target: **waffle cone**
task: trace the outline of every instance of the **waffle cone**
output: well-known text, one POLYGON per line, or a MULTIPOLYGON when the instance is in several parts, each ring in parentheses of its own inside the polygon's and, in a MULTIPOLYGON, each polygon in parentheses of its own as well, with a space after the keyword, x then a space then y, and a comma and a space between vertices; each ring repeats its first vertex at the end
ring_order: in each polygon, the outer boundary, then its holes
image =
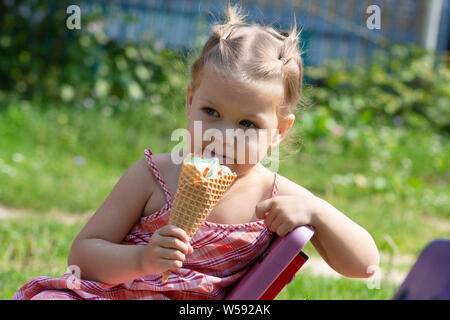
MULTIPOLYGON (((177 190, 174 199, 169 218, 169 224, 179 227, 185 231, 190 239, 194 235, 210 213, 215 205, 217 204, 236 177, 235 173, 218 177, 211 179, 204 178, 199 170, 192 164, 185 161, 194 155, 189 154, 183 163, 179 177, 177 190)), ((162 281, 165 283, 171 271, 164 272, 162 281)))

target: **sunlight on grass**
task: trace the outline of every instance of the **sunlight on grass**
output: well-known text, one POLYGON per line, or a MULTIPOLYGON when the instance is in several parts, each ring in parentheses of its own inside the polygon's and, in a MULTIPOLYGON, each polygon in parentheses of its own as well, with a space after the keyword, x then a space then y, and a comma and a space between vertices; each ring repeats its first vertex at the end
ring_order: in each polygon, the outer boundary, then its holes
POLYGON ((2 219, 0 225, 0 299, 10 299, 20 286, 38 276, 58 277, 67 272, 67 259, 72 241, 81 229, 85 221, 76 223, 68 224, 56 221, 55 219, 44 214, 37 213, 33 213, 13 218, 2 219))
POLYGON ((285 287, 280 293, 276 300, 289 300, 293 299, 300 300, 352 300, 356 299, 363 300, 387 300, 392 298, 397 287, 385 281, 380 282, 379 288, 368 286, 366 279, 351 279, 347 278, 337 279, 329 278, 321 276, 312 276, 299 271, 292 282, 285 287))

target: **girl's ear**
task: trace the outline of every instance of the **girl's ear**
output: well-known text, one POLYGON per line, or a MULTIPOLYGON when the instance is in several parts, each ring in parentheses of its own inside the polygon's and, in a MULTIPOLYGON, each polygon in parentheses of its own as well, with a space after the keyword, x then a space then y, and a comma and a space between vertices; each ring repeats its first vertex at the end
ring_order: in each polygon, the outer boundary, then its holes
POLYGON ((191 108, 193 98, 192 91, 192 80, 190 80, 187 85, 186 102, 186 117, 189 118, 190 106, 191 108))
POLYGON ((273 147, 279 144, 285 138, 292 126, 295 120, 295 114, 291 114, 279 122, 278 132, 272 137, 272 142, 271 146, 273 147))

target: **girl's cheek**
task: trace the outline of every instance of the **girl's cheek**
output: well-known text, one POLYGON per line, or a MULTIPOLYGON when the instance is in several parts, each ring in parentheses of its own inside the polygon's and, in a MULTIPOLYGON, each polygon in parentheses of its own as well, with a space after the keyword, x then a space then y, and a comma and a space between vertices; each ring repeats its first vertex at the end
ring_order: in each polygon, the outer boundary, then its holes
POLYGON ((268 148, 268 145, 266 141, 262 141, 258 143, 258 141, 251 141, 246 144, 247 155, 247 163, 251 164, 255 164, 261 161, 266 153, 268 148))

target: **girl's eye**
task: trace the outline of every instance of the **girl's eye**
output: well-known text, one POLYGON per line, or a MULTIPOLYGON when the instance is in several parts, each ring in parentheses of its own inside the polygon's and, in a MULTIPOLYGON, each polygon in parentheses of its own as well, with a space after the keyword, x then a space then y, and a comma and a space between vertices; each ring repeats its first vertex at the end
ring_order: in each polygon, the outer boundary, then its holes
POLYGON ((202 110, 207 114, 214 117, 219 116, 219 113, 215 110, 209 107, 204 107, 202 110))
POLYGON ((243 120, 239 123, 242 125, 247 128, 251 128, 258 129, 258 127, 252 122, 248 120, 243 120))

